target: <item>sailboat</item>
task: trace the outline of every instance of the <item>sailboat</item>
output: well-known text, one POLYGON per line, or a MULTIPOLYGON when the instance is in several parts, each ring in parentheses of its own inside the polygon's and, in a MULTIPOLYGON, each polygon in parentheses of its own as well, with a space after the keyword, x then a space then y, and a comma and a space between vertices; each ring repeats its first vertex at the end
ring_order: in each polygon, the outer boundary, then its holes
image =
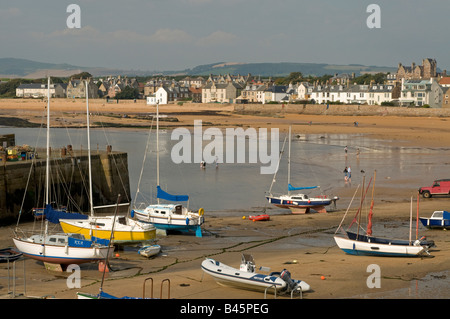
MULTIPOLYGON (((384 238, 372 236, 372 221, 374 201, 373 198, 376 172, 375 170, 374 181, 372 192, 372 197, 366 233, 365 235, 359 233, 362 203, 363 203, 365 197, 364 188, 364 181, 365 177, 363 177, 363 185, 361 193, 361 202, 357 214, 359 216, 358 229, 356 233, 348 230, 344 232, 345 236, 337 235, 336 234, 341 228, 342 222, 337 229, 334 238, 338 247, 348 254, 354 255, 377 256, 404 257, 413 257, 425 255, 429 255, 429 248, 434 247, 434 242, 427 240, 423 237, 419 239, 417 234, 414 242, 411 238, 411 230, 409 240, 394 239, 384 238)), ((356 222, 356 215, 353 222, 356 222)), ((410 225, 412 224, 412 216, 411 218, 410 225)))
POLYGON ((88 157, 89 161, 90 204, 90 216, 81 218, 60 218, 59 221, 61 227, 65 233, 73 233, 80 234, 88 239, 93 238, 110 239, 113 232, 114 242, 119 244, 137 242, 142 242, 152 240, 156 237, 156 228, 150 224, 144 223, 125 216, 95 216, 94 211, 92 191, 92 178, 91 155, 90 135, 89 112, 88 84, 86 80, 86 94, 87 116, 88 157))
POLYGON ((266 198, 270 203, 278 207, 286 209, 290 209, 293 214, 300 214, 309 213, 311 208, 320 213, 326 213, 326 207, 340 198, 336 197, 331 198, 325 195, 321 195, 317 197, 309 197, 308 195, 301 193, 291 194, 292 191, 295 191, 319 188, 321 186, 295 187, 290 184, 290 174, 291 140, 291 127, 289 127, 289 143, 288 166, 288 194, 276 196, 272 194, 271 190, 276 178, 276 172, 275 174, 268 194, 266 198))
MULTIPOLYGON (((28 236, 23 232, 19 231, 18 225, 21 213, 19 213, 19 218, 14 233, 13 241, 16 247, 24 256, 44 262, 65 265, 87 263, 87 262, 104 260, 107 256, 109 252, 109 242, 105 242, 94 238, 91 240, 87 240, 82 236, 78 234, 49 234, 48 229, 48 219, 45 219, 45 232, 28 236)), ((52 208, 49 197, 50 181, 49 175, 50 169, 50 147, 49 143, 50 121, 50 78, 48 78, 47 125, 47 142, 46 165, 46 174, 45 183, 46 187, 44 215, 52 213, 56 214, 61 213, 65 213, 65 211, 57 211, 52 208)))
POLYGON ((177 195, 169 194, 160 187, 159 177, 159 107, 159 103, 157 103, 157 111, 156 115, 157 119, 157 129, 156 127, 157 141, 157 204, 151 204, 143 209, 138 209, 136 208, 131 211, 132 216, 135 216, 138 220, 153 224, 158 229, 169 231, 195 231, 196 237, 202 237, 202 233, 201 226, 204 222, 204 209, 200 208, 197 212, 192 211, 180 204, 166 203, 160 203, 160 199, 174 202, 189 201, 189 195, 177 195))

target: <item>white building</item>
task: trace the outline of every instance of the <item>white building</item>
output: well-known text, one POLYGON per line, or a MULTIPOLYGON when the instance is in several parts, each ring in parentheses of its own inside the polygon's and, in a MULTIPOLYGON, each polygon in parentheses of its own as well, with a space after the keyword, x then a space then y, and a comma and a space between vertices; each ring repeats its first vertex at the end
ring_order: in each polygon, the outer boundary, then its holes
POLYGON ((381 103, 386 102, 391 102, 394 100, 393 95, 394 85, 374 84, 369 86, 369 90, 367 104, 372 105, 381 105, 381 103))
POLYGON ((442 87, 439 84, 434 78, 430 78, 429 80, 415 79, 408 80, 402 79, 401 94, 399 100, 399 104, 403 106, 408 106, 412 105, 417 106, 429 105, 431 107, 442 107, 443 93, 442 87))
POLYGON ((159 103, 161 105, 168 104, 168 93, 164 87, 160 87, 155 93, 147 97, 147 105, 155 105, 159 103))
MULTIPOLYGON (((36 98, 47 97, 48 93, 47 84, 30 83, 32 84, 23 84, 19 85, 16 89, 16 96, 24 98, 36 98)), ((56 84, 50 84, 50 93, 51 97, 61 97, 61 98, 66 96, 66 89, 67 85, 58 83, 56 84)))

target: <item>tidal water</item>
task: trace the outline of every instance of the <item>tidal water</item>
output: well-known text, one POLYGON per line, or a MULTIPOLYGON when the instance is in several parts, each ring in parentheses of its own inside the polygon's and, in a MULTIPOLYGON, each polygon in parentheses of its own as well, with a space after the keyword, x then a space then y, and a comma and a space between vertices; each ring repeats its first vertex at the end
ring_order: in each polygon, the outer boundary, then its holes
MULTIPOLYGON (((361 135, 330 134, 293 136, 291 147, 291 184, 296 187, 321 185, 319 189, 304 191, 312 196, 322 194, 341 197, 337 203, 338 208, 346 209, 358 185, 362 182, 363 170, 369 178, 377 170, 376 187, 411 189, 413 195, 420 186, 431 185, 434 179, 450 177, 450 148, 431 148, 399 147, 388 142, 369 138, 361 135), (343 168, 350 165, 352 172, 352 183, 344 183, 343 168), (361 155, 355 155, 358 148, 361 155), (348 153, 343 152, 348 145, 348 153)), ((189 206, 194 209, 202 208, 211 213, 216 212, 239 215, 243 212, 262 209, 269 206, 264 197, 272 185, 274 174, 261 174, 261 167, 270 165, 261 163, 257 157, 257 163, 249 163, 249 152, 258 152, 260 145, 247 147, 253 141, 247 140, 244 163, 237 163, 237 154, 240 150, 235 149, 235 161, 216 164, 208 162, 205 169, 200 169, 200 164, 194 162, 194 148, 192 148, 191 162, 175 164, 171 152, 181 140, 172 140, 170 131, 163 131, 159 133, 160 155, 160 186, 171 194, 184 194, 190 196, 189 206)), ((156 181, 156 130, 137 130, 91 129, 91 148, 93 153, 98 149, 105 150, 107 145, 112 145, 113 151, 128 152, 128 158, 131 198, 135 198, 140 177, 139 194, 136 203, 144 198, 155 197, 156 181)), ((87 150, 87 135, 85 129, 75 129, 53 128, 51 132, 50 143, 55 150, 70 144, 75 149, 87 150)), ((15 134, 17 145, 26 144, 37 147, 46 147, 46 130, 37 128, 16 128, 0 127, 0 134, 15 134)), ((280 194, 287 192, 288 143, 286 143, 271 192, 280 194)), ((284 137, 280 133, 279 151, 282 151, 284 137)), ((200 150, 204 150, 211 141, 205 140, 200 150)), ((272 156, 272 160, 278 160, 278 155, 272 156)), ((223 161, 227 158, 224 153, 223 161)), ((224 138, 224 152, 226 151, 224 138)))
MULTIPOLYGON (((376 186, 393 190, 392 200, 397 200, 395 190, 400 188, 410 190, 414 195, 420 186, 431 185, 434 179, 450 177, 450 148, 433 148, 399 147, 393 143, 369 138, 362 135, 329 134, 315 135, 303 135, 299 137, 294 134, 291 146, 291 184, 295 186, 311 186, 320 185, 320 190, 305 191, 311 195, 323 194, 340 197, 337 206, 341 209, 346 209, 358 185, 362 182, 363 170, 369 178, 377 170, 376 186), (352 172, 352 183, 344 182, 343 168, 350 165, 352 172), (361 155, 355 155, 358 148, 361 155), (348 153, 343 152, 348 145, 348 153)), ((180 140, 171 140, 171 131, 160 131, 160 185, 168 192, 174 194, 185 194, 190 196, 189 207, 195 209, 203 207, 208 215, 225 214, 232 216, 241 216, 249 212, 258 212, 269 206, 264 196, 271 186, 274 174, 261 174, 261 162, 249 163, 248 152, 256 152, 254 148, 245 147, 245 163, 219 163, 217 167, 214 163, 208 163, 205 169, 201 169, 198 162, 175 164, 170 153, 180 140)), ((136 204, 143 198, 154 198, 156 187, 156 131, 140 130, 91 129, 91 148, 94 153, 97 148, 105 150, 107 145, 112 145, 113 151, 127 152, 131 194, 130 198, 134 199, 138 188, 138 184, 142 171, 142 177, 140 185, 136 204)), ((382 294, 375 293, 356 297, 361 298, 448 298, 448 285, 450 276, 448 272, 430 274, 426 277, 413 282, 409 288, 382 294)), ((54 150, 71 144, 74 149, 87 149, 87 137, 85 129, 68 129, 56 128, 51 130, 51 145, 54 150)), ((0 127, 0 134, 15 134, 17 145, 27 144, 36 147, 46 147, 46 129, 0 127)), ((288 146, 286 142, 272 191, 274 193, 287 193, 287 162, 288 146)), ((308 244, 303 237, 291 245, 317 244, 316 239, 308 244)), ((272 208, 270 214, 286 214, 285 210, 272 208)), ((395 225, 394 229, 401 230, 403 238, 408 227, 395 225)), ((281 151, 285 136, 280 136, 279 151, 281 151)), ((202 150, 212 141, 203 141, 202 150)), ((330 244, 330 239, 323 236, 322 240, 330 244)))

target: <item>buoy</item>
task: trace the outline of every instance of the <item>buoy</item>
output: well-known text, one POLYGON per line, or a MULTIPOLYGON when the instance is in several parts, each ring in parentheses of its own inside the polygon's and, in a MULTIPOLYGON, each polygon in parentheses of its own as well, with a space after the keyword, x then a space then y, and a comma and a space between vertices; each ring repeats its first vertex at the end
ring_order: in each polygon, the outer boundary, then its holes
POLYGON ((321 280, 325 280, 325 276, 322 275, 321 278, 321 280))
POLYGON ((243 221, 245 219, 247 218, 244 216, 242 216, 243 221))
POLYGON ((98 266, 98 270, 101 272, 109 272, 109 267, 103 262, 99 262, 98 266))
POLYGON ((115 257, 120 257, 119 253, 117 253, 116 252, 115 257))

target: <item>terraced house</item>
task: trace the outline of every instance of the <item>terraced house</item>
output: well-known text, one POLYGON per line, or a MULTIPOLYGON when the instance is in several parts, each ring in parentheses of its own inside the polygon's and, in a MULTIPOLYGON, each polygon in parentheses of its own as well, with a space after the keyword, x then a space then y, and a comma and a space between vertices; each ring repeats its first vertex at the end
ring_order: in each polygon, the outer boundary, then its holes
POLYGON ((220 83, 208 82, 202 89, 202 103, 234 103, 236 99, 241 95, 243 88, 240 84, 233 82, 224 83, 220 83))

